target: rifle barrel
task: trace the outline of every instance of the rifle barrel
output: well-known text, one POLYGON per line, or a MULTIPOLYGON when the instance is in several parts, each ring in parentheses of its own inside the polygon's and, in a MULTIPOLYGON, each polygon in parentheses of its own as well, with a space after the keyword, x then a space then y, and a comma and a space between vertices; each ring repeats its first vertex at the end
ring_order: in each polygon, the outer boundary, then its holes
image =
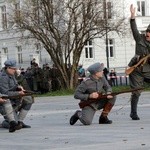
POLYGON ((4 95, 0 96, 0 98, 5 99, 15 99, 20 98, 24 96, 30 96, 34 94, 32 93, 24 93, 26 94, 18 95, 14 95, 10 96, 4 95))
POLYGON ((118 92, 114 92, 110 94, 107 94, 103 95, 100 93, 98 98, 96 99, 89 99, 85 101, 81 101, 79 102, 79 106, 80 108, 84 108, 84 107, 89 105, 102 99, 107 98, 108 95, 117 96, 115 95, 126 93, 132 92, 140 90, 143 90, 145 88, 137 88, 135 89, 131 89, 118 92))

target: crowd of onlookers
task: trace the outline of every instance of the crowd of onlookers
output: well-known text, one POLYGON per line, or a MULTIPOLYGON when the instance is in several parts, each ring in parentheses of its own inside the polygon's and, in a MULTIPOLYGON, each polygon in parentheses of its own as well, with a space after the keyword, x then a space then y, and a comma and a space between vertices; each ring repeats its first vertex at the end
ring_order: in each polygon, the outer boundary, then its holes
POLYGON ((41 68, 36 62, 34 58, 31 62, 31 66, 26 69, 26 70, 23 68, 18 69, 16 72, 16 78, 19 84, 26 88, 27 89, 41 93, 41 94, 46 93, 50 91, 53 91, 60 90, 61 86, 60 81, 60 74, 58 70, 54 64, 51 68, 48 64, 43 64, 43 65, 41 68))

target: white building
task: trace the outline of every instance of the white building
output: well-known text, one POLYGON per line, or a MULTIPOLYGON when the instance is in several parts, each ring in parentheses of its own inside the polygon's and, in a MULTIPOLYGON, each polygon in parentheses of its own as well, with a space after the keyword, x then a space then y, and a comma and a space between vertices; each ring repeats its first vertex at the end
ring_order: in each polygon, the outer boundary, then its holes
MULTIPOLYGON (((109 65, 109 68, 115 68, 117 72, 121 72, 124 71, 124 67, 126 67, 131 58, 134 56, 135 52, 135 42, 132 35, 129 24, 130 14, 130 5, 133 4, 137 9, 137 13, 136 20, 138 28, 141 33, 144 33, 147 27, 150 23, 150 1, 148 0, 124 0, 123 2, 122 11, 124 12, 124 16, 126 19, 126 23, 128 23, 128 30, 125 35, 126 36, 120 36, 115 33, 109 33, 108 36, 108 46, 109 58, 106 57, 106 45, 105 43, 106 37, 103 37, 103 39, 100 39, 96 38, 85 46, 85 50, 86 48, 88 52, 86 54, 86 50, 84 51, 83 52, 83 56, 80 63, 84 65, 86 69, 86 67, 91 63, 100 61, 104 63, 106 67, 109 65), (93 51, 92 55, 90 56, 89 50, 93 51)), ((121 5, 121 1, 119 1, 120 3, 121 5)))
MULTIPOLYGON (((114 33, 110 33, 107 35, 108 43, 108 57, 106 57, 106 37, 101 38, 103 39, 98 38, 98 37, 93 40, 86 43, 85 48, 82 53, 81 59, 80 60, 80 64, 83 64, 84 68, 86 68, 91 64, 99 61, 104 63, 106 67, 109 66, 109 68, 116 68, 116 71, 123 71, 124 69, 127 65, 129 61, 134 55, 135 49, 135 45, 134 40, 131 33, 130 26, 128 26, 128 30, 125 35, 121 36, 120 36, 113 32, 114 33)), ((16 30, 12 30, 8 32, 9 25, 7 19, 7 4, 6 0, 0 0, 0 67, 2 67, 4 62, 7 58, 15 58, 17 61, 19 67, 23 67, 26 68, 30 66, 30 62, 34 56, 40 65, 41 66, 45 63, 53 64, 50 58, 48 53, 46 51, 42 46, 42 45, 35 40, 31 39, 20 39, 21 35, 17 34, 15 34, 16 30)), ((125 22, 129 25, 130 9, 130 5, 133 4, 137 9, 137 15, 136 19, 138 27, 141 32, 145 31, 150 22, 150 1, 148 0, 118 0, 118 2, 125 18, 126 18, 125 22)), ((16 7, 20 7, 18 6, 16 5, 16 7)))

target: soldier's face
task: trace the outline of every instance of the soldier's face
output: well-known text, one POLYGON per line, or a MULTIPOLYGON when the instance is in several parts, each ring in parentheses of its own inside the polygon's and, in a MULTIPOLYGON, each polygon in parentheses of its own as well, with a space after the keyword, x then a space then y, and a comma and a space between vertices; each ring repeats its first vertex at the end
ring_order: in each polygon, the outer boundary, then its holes
POLYGON ((12 68, 11 67, 7 68, 7 70, 8 74, 13 75, 15 74, 16 70, 16 68, 12 68))
POLYGON ((101 72, 97 72, 96 75, 98 78, 102 78, 103 76, 103 71, 99 71, 101 72))
POLYGON ((150 42, 150 30, 146 30, 146 40, 150 42))

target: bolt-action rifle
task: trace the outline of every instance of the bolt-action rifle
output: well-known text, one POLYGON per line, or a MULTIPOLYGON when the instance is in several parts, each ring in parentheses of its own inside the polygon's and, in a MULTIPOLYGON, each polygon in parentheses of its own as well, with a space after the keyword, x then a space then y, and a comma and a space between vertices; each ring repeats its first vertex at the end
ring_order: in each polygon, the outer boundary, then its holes
POLYGON ((147 62, 148 58, 150 58, 150 54, 149 54, 144 57, 140 59, 138 63, 130 67, 125 70, 125 73, 128 75, 134 71, 138 66, 143 65, 147 62))
POLYGON ((133 89, 125 90, 118 92, 114 92, 109 94, 105 94, 99 93, 99 94, 98 98, 94 99, 95 98, 89 98, 88 100, 82 101, 79 102, 79 106, 80 108, 84 108, 86 106, 90 106, 90 104, 97 102, 103 99, 107 99, 107 97, 108 95, 115 96, 119 94, 127 93, 140 90, 143 90, 145 88, 136 88, 138 89, 133 89))
POLYGON ((5 99, 15 99, 22 98, 24 96, 31 96, 35 94, 39 94, 38 93, 31 91, 29 91, 25 90, 24 93, 26 94, 21 94, 9 96, 4 94, 0 94, 0 98, 5 99))

